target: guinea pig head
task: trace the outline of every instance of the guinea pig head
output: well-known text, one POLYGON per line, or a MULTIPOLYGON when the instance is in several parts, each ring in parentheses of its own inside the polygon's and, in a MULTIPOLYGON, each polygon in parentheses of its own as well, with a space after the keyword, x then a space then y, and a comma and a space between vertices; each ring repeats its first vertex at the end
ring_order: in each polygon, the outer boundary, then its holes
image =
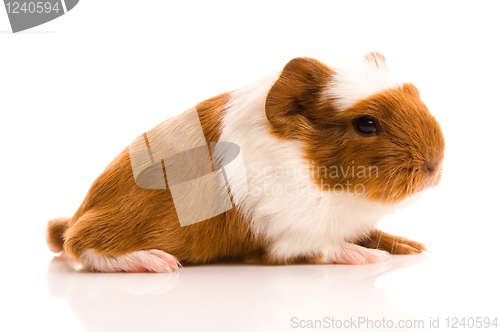
POLYGON ((312 180, 321 190, 360 195, 369 200, 387 204, 397 203, 429 187, 437 185, 441 177, 441 166, 444 155, 444 139, 439 124, 421 100, 418 90, 412 83, 396 83, 390 74, 384 57, 378 53, 370 53, 361 62, 350 68, 331 68, 312 58, 295 58, 286 65, 267 96, 265 111, 272 128, 272 134, 288 140, 300 140, 312 180))

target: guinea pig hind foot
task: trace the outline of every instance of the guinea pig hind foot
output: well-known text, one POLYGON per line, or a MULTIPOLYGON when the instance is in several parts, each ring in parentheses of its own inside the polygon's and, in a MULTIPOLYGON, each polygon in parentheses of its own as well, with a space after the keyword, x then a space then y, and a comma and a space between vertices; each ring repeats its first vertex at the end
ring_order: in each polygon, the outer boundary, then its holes
POLYGON ((384 251, 362 247, 358 245, 350 243, 345 243, 340 247, 333 251, 328 253, 323 256, 323 263, 343 264, 352 265, 369 264, 383 262, 387 261, 389 257, 388 253, 384 251))
POLYGON ((170 272, 177 271, 180 266, 179 261, 173 256, 163 251, 154 249, 136 251, 121 255, 100 254, 91 249, 85 251, 81 256, 79 260, 83 265, 83 268, 87 270, 99 272, 170 272))

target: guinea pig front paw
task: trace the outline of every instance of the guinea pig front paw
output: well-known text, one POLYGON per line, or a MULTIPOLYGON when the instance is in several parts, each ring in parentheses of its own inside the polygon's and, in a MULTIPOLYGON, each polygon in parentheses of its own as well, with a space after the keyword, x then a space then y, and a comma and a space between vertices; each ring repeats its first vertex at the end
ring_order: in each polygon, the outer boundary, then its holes
POLYGON ((369 249, 355 244, 349 243, 344 243, 341 247, 334 251, 324 256, 324 263, 343 264, 354 265, 369 264, 388 261, 389 255, 387 252, 375 249, 369 249))
POLYGON ((421 253, 428 250, 425 245, 416 241, 410 240, 400 236, 397 236, 383 232, 377 229, 373 230, 368 237, 358 242, 358 244, 362 246, 367 248, 383 250, 388 252, 392 254, 416 254, 421 253))
POLYGON ((145 250, 137 251, 117 256, 113 255, 96 253, 92 250, 88 250, 82 255, 81 260, 85 268, 91 270, 101 272, 168 272, 177 271, 180 265, 177 259, 173 256, 161 250, 152 249, 150 250, 145 250))

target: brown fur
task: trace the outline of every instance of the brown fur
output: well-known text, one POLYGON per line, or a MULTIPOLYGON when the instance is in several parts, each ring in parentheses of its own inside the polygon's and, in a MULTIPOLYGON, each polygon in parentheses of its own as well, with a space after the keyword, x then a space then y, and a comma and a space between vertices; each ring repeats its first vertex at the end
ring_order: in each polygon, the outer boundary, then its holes
POLYGON ((53 252, 57 253, 62 251, 64 243, 63 237, 67 227, 70 218, 59 218, 49 221, 47 227, 47 231, 46 238, 49 249, 53 252))
POLYGON ((308 131, 310 127, 311 121, 321 121, 321 118, 329 115, 330 110, 325 103, 321 103, 321 93, 326 89, 333 74, 331 69, 317 60, 308 58, 295 58, 288 63, 284 68, 279 78, 275 83, 268 94, 266 101, 266 115, 274 130, 273 133, 284 139, 299 139, 304 137, 304 132, 308 131))

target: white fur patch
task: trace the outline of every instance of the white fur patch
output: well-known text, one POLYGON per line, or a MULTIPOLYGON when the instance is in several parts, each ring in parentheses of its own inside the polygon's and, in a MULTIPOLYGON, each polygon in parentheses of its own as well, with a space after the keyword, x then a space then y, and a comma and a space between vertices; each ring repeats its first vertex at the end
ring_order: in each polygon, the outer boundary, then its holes
MULTIPOLYGON (((222 123, 222 130, 220 141, 236 143, 240 146, 246 170, 248 183, 248 197, 238 205, 249 220, 252 232, 266 236, 270 242, 270 252, 278 257, 287 258, 318 253, 334 258, 340 256, 342 251, 349 250, 347 243, 358 239, 372 230, 380 219, 396 210, 396 206, 386 205, 371 202, 356 195, 319 190, 307 172, 291 174, 284 174, 283 169, 306 169, 307 165, 302 153, 301 142, 280 139, 270 134, 271 126, 265 114, 265 103, 268 92, 280 74, 274 74, 246 87, 237 90, 232 93, 222 123)), ((367 84, 358 94, 354 93, 356 83, 362 83, 364 70, 350 75, 344 73, 340 84, 344 90, 352 89, 342 101, 343 105, 347 105, 388 84, 367 84)), ((237 184, 242 177, 235 176, 234 180, 237 184)))
POLYGON ((380 92, 384 90, 394 88, 403 84, 394 79, 387 66, 383 65, 379 67, 372 62, 365 60, 356 62, 343 62, 331 67, 334 71, 330 88, 326 91, 327 97, 333 98, 335 103, 340 110, 346 109, 354 105, 358 102, 364 99, 380 92))

